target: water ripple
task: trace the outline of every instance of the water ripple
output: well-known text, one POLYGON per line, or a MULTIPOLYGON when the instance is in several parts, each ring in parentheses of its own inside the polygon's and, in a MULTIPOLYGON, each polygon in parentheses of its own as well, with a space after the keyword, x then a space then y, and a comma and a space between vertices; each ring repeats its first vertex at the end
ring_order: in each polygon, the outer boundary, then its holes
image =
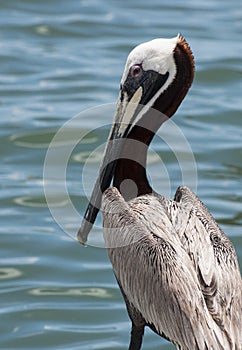
POLYGON ((16 279, 22 275, 22 272, 15 268, 11 267, 0 267, 0 280, 16 279))

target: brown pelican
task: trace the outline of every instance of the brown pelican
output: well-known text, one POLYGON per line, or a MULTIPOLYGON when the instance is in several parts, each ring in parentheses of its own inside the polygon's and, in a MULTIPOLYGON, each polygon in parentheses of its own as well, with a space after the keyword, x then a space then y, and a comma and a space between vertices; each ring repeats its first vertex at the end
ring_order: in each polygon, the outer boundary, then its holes
POLYGON ((163 122, 174 114, 187 92, 193 80, 194 64, 192 52, 184 38, 180 35, 171 39, 156 39, 138 46, 129 54, 121 82, 117 109, 98 177, 78 237, 80 242, 85 243, 102 201, 104 239, 116 278, 124 298, 132 324, 131 336, 129 350, 140 350, 145 326, 148 326, 159 335, 169 340, 182 350, 242 350, 242 317, 241 276, 235 251, 231 243, 219 227, 205 206, 190 189, 184 186, 178 188, 173 200, 166 199, 153 191, 146 177, 146 159, 148 147, 155 133, 163 122), (112 181, 114 186, 108 189, 112 181))

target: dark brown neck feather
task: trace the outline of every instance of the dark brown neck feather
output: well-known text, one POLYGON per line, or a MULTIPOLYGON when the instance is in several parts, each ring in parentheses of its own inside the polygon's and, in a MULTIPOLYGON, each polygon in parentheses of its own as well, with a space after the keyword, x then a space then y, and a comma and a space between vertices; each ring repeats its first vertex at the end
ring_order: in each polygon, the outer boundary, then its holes
POLYGON ((177 44, 174 51, 174 59, 176 64, 177 72, 174 80, 172 84, 168 88, 154 103, 153 108, 158 110, 165 114, 167 117, 171 117, 176 111, 179 106, 187 93, 190 87, 193 80, 194 74, 194 61, 192 53, 186 41, 180 36, 180 40, 177 44))
POLYGON ((184 39, 181 37, 174 51, 174 57, 177 69, 176 76, 173 82, 167 89, 155 102, 152 109, 147 112, 142 118, 141 123, 142 126, 134 126, 127 138, 124 145, 121 157, 117 163, 114 178, 113 185, 118 188, 126 200, 145 194, 151 193, 152 189, 147 179, 146 172, 146 164, 148 148, 155 134, 160 126, 166 119, 174 114, 185 96, 192 82, 194 73, 194 67, 193 56, 189 47, 184 39), (154 114, 154 109, 160 112, 154 114))
POLYGON ((143 194, 151 193, 152 189, 149 184, 146 175, 146 162, 148 147, 154 135, 153 132, 139 126, 134 126, 128 137, 125 142, 121 157, 118 162, 116 168, 114 178, 114 186, 118 188, 121 193, 126 200, 139 196, 143 194), (123 181, 128 179, 133 181, 125 182, 123 181))

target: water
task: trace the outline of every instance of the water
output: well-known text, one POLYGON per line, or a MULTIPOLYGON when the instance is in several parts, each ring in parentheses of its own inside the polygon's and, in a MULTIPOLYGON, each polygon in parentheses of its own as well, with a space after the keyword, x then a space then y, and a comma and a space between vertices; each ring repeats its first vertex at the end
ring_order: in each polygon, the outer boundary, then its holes
MULTIPOLYGON (((127 349, 130 325, 122 298, 113 275, 105 250, 97 247, 82 247, 58 226, 48 209, 43 188, 43 165, 49 143, 59 128, 80 112, 100 104, 113 103, 117 97, 120 79, 126 57, 131 48, 141 42, 157 37, 171 37, 180 32, 187 38, 193 50, 196 61, 196 76, 192 89, 174 118, 175 123, 188 141, 195 157, 197 170, 197 191, 234 244, 242 267, 242 165, 242 102, 241 98, 242 82, 242 7, 239 1, 164 1, 152 0, 148 2, 132 1, 64 1, 2 0, 0 4, 0 78, 1 191, 0 314, 0 349, 77 349, 81 350, 100 349, 127 349)), ((93 156, 86 170, 86 177, 82 182, 82 172, 90 152, 104 142, 108 131, 108 127, 91 131, 98 126, 110 123, 112 117, 104 108, 92 118, 84 112, 71 130, 71 136, 63 143, 74 142, 78 131, 84 138, 82 144, 74 148, 67 165, 67 188, 74 207, 69 208, 64 195, 58 192, 61 180, 48 179, 50 186, 53 190, 51 208, 70 235, 74 235, 80 222, 76 213, 83 214, 87 202, 85 192, 90 192, 102 150, 93 156)), ((150 158, 150 176, 158 192, 167 193, 162 174, 168 174, 171 195, 182 180, 177 161, 169 147, 155 139, 150 158), (156 154, 162 154, 163 166, 156 158, 156 154)), ((147 329, 143 349, 173 349, 175 348, 147 329)), ((163 135, 172 130, 164 125, 163 135)))

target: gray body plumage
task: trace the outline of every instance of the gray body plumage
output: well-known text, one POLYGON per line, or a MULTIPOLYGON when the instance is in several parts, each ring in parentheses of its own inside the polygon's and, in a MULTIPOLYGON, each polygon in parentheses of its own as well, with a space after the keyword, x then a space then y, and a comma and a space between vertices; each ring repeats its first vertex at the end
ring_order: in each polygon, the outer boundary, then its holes
POLYGON ((241 278, 237 258, 232 244, 219 227, 211 215, 203 204, 192 191, 185 187, 179 187, 176 193, 174 202, 156 194, 143 195, 126 203, 116 188, 110 188, 104 193, 102 203, 103 215, 104 237, 114 272, 123 294, 134 329, 142 331, 145 325, 150 326, 153 330, 171 341, 183 350, 241 350, 242 342, 242 317, 241 278))

